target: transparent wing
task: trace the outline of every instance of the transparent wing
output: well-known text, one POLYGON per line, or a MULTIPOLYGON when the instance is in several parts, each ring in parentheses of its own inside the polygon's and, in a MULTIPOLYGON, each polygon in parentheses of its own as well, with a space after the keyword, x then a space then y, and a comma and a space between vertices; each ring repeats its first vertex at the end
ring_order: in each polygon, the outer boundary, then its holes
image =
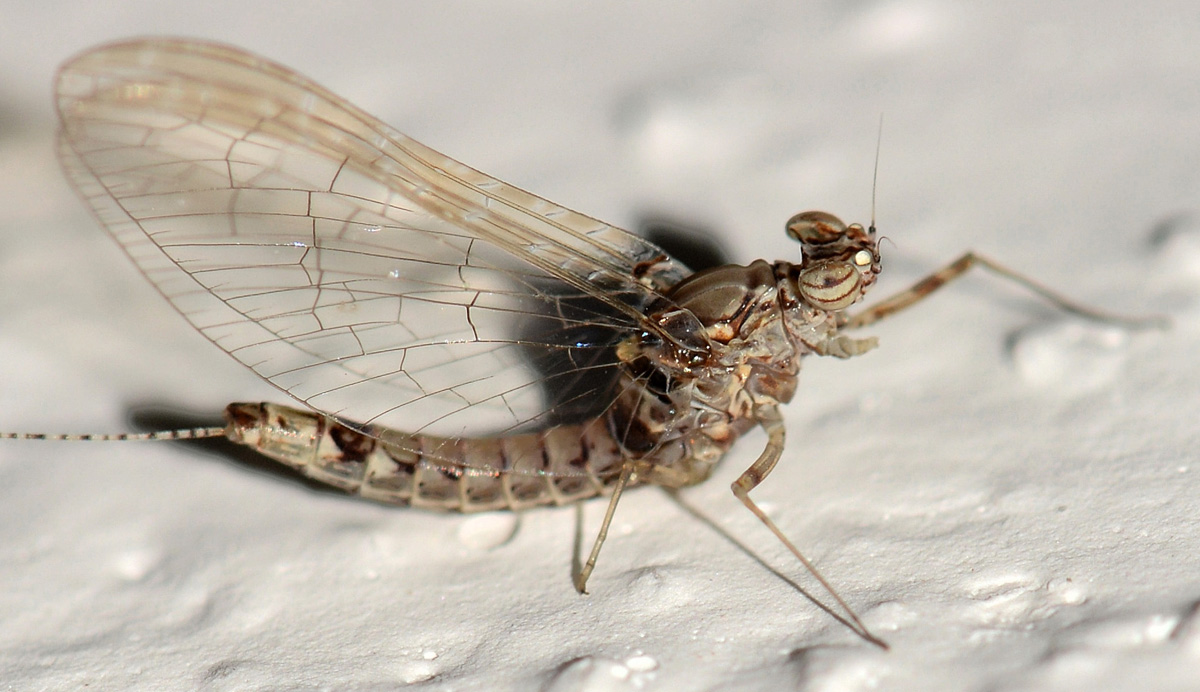
POLYGON ((150 40, 108 45, 82 55, 62 67, 57 86, 62 164, 95 213, 152 282, 193 325, 223 350, 308 406, 345 421, 450 437, 499 434, 595 415, 612 401, 613 345, 636 330, 656 331, 641 310, 689 271, 644 240, 486 176, 398 133, 312 82, 280 66, 232 48, 193 42, 150 40))

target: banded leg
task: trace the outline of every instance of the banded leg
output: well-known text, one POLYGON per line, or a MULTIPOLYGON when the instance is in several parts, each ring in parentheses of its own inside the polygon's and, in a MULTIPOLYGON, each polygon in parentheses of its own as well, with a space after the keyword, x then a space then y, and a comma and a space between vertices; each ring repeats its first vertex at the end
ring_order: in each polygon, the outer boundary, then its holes
POLYGON ((618 502, 633 473, 633 463, 627 460, 623 465, 621 473, 615 485, 601 526, 587 560, 576 577, 575 584, 577 591, 581 594, 587 594, 586 583, 595 566, 600 549, 606 538, 618 502))
POLYGON ((913 305, 951 281, 961 276, 974 267, 978 266, 1027 289, 1062 310, 1095 321, 1115 324, 1134 329, 1155 328, 1166 328, 1169 321, 1163 316, 1137 317, 1123 316, 1094 309, 1078 303, 1028 277, 973 252, 969 252, 948 265, 919 281, 908 289, 892 296, 849 318, 844 327, 853 329, 867 326, 913 305))
POLYGON ((770 474, 784 452, 785 428, 777 406, 757 408, 755 414, 768 436, 767 445, 758 458, 731 486, 732 492, 787 548, 832 597, 845 613, 864 639, 886 650, 888 645, 869 631, 854 611, 815 567, 782 532, 777 526, 749 497, 749 493, 770 474))

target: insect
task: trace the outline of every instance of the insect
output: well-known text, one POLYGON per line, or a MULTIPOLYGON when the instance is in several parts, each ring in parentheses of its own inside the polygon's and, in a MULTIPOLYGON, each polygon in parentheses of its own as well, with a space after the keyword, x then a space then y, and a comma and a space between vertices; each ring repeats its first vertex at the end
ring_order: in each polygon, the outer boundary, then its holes
POLYGON ((819 211, 796 214, 785 227, 801 250, 801 260, 729 265, 694 273, 654 245, 632 234, 552 203, 465 166, 410 139, 286 68, 237 49, 208 43, 153 39, 105 45, 78 56, 59 71, 60 161, 83 198, 144 274, 190 323, 212 342, 304 406, 234 403, 226 409, 227 426, 139 435, 73 436, 94 439, 174 439, 224 435, 326 483, 380 502, 462 512, 558 505, 608 494, 607 511, 587 560, 574 579, 580 593, 585 589, 623 490, 641 483, 678 488, 703 482, 738 436, 757 426, 767 432, 766 448, 732 486, 733 492, 828 590, 863 638, 882 644, 749 495, 783 456, 785 433, 779 406, 793 398, 801 361, 808 354, 850 358, 874 349, 877 339, 847 334, 911 305, 976 265, 1019 283, 1060 307, 1085 317, 1137 327, 1149 324, 1085 308, 981 256, 968 254, 898 295, 850 316, 882 269, 875 231, 819 211))

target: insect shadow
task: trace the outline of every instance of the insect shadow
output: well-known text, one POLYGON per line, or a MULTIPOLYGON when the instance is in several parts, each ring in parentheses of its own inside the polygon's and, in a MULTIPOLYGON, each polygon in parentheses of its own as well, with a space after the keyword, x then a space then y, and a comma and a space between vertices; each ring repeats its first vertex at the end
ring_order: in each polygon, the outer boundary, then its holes
POLYGON ((706 526, 765 570, 789 586, 819 609, 823 611, 836 621, 852 631, 857 632, 857 626, 853 623, 812 595, 792 578, 767 562, 757 553, 718 524, 711 518, 683 499, 679 491, 663 488, 662 491, 679 507, 690 516, 706 526))
POLYGON ((695 272, 731 263, 729 252, 716 240, 717 235, 714 229, 698 224, 681 220, 665 214, 648 213, 643 215, 636 227, 638 234, 665 250, 668 254, 682 262, 695 272))
MULTIPOLYGON (((197 439, 183 439, 171 441, 184 448, 198 451, 210 456, 218 457, 237 467, 259 475, 266 476, 302 486, 312 492, 351 499, 344 491, 308 478, 300 471, 279 463, 260 454, 252 448, 234 443, 223 436, 197 439)), ((211 416, 182 410, 178 407, 158 402, 147 402, 129 406, 126 415, 131 427, 140 432, 223 426, 225 422, 216 420, 211 416)))

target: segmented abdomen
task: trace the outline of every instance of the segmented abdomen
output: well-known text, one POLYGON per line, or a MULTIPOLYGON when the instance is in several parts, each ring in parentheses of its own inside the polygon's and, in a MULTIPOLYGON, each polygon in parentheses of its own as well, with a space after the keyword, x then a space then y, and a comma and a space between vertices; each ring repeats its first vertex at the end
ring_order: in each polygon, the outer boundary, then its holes
POLYGON ((272 404, 236 403, 226 407, 227 435, 234 442, 252 447, 264 455, 303 472, 308 477, 376 501, 438 510, 471 512, 570 503, 603 493, 619 477, 623 456, 604 419, 556 427, 540 432, 492 438, 458 439, 409 434, 387 429, 374 429, 371 437, 317 414, 272 404))

